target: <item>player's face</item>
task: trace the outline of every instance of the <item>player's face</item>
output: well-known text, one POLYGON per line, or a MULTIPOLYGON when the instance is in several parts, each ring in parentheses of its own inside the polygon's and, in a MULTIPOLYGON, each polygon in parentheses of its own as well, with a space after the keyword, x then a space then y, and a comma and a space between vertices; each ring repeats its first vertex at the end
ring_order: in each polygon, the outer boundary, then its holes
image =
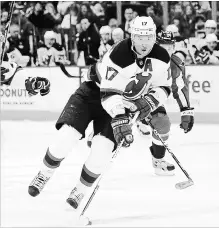
POLYGON ((212 27, 206 27, 205 29, 206 35, 214 33, 215 35, 216 33, 216 28, 212 27))
POLYGON ((144 56, 148 54, 153 47, 155 43, 155 39, 156 39, 154 35, 135 35, 133 41, 133 43, 137 53, 144 56))
POLYGON ((104 43, 106 43, 110 40, 111 36, 111 34, 107 33, 103 33, 105 34, 101 34, 101 37, 104 43))
POLYGON ((214 41, 212 42, 207 42, 207 44, 208 48, 212 51, 214 51, 215 47, 216 49, 217 44, 218 43, 214 41))
POLYGON ((123 34, 121 34, 117 33, 119 34, 114 34, 113 33, 112 38, 114 42, 115 43, 116 43, 120 42, 123 38, 123 34))
POLYGON ((160 44, 161 47, 165 48, 170 56, 174 53, 174 48, 175 50, 174 44, 160 44))
POLYGON ((49 39, 45 39, 45 45, 49 48, 51 48, 53 44, 54 44, 56 40, 53 38, 49 39))

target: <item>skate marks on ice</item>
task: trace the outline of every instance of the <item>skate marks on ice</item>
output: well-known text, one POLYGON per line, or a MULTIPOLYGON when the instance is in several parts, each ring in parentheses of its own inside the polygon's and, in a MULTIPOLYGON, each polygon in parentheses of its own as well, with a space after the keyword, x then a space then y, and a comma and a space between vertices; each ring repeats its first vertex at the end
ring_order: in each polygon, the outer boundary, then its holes
MULTIPOLYGON (((176 175, 172 177, 160 177, 153 174, 152 162, 148 148, 151 144, 136 133, 134 145, 128 149, 122 149, 115 162, 112 169, 100 185, 100 188, 85 215, 93 222, 92 226, 142 226, 146 227, 171 226, 204 226, 219 226, 218 216, 219 212, 218 201, 219 184, 217 180, 219 171, 218 162, 219 156, 218 149, 219 139, 216 133, 219 125, 201 125, 195 124, 191 133, 182 134, 177 125, 172 126, 173 134, 171 148, 194 181, 194 185, 181 191, 175 189, 175 184, 186 179, 183 173, 176 166, 176 175)), ((71 153, 51 179, 42 194, 35 198, 30 197, 27 192, 28 185, 38 170, 41 161, 45 153, 48 142, 52 137, 53 122, 33 122, 29 121, 17 122, 3 121, 1 125, 4 136, 4 146, 1 153, 1 226, 6 227, 73 227, 74 217, 74 212, 66 202, 67 197, 79 178, 83 160, 88 154, 83 152, 71 153)), ((80 151, 86 151, 86 144, 82 141, 80 151)), ((167 159, 172 162, 170 155, 167 159)))
POLYGON ((163 213, 154 214, 148 213, 143 214, 141 213, 136 213, 133 215, 128 214, 123 216, 111 217, 111 216, 104 218, 99 219, 95 219, 89 218, 91 223, 90 227, 101 227, 105 226, 107 227, 112 226, 120 227, 118 226, 125 227, 148 227, 157 226, 161 227, 165 225, 166 226, 182 227, 183 226, 205 227, 207 226, 218 227, 218 222, 215 221, 215 217, 216 217, 219 211, 219 207, 214 206, 216 207, 212 208, 201 208, 203 210, 174 212, 172 213, 164 211, 163 213), (204 224, 200 222, 199 216, 204 216, 210 219, 208 224, 204 223, 204 224), (187 222, 181 220, 186 218, 187 222), (209 216, 205 215, 209 214, 209 216))

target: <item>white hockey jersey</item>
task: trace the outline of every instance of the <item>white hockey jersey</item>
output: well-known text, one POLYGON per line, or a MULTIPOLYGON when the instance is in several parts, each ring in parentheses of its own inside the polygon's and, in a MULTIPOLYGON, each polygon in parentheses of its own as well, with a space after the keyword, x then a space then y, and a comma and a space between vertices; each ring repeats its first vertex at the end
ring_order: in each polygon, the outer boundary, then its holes
POLYGON ((154 46, 151 52, 147 56, 142 59, 138 59, 136 53, 133 51, 132 46, 131 39, 125 39, 115 46, 105 54, 101 62, 96 64, 96 71, 100 87, 100 92, 102 100, 102 105, 107 112, 113 117, 120 114, 124 114, 125 112, 124 98, 128 100, 134 100, 145 94, 149 93, 157 100, 158 106, 163 105, 170 93, 171 89, 172 79, 169 74, 170 60, 168 52, 163 48, 156 44, 154 46))

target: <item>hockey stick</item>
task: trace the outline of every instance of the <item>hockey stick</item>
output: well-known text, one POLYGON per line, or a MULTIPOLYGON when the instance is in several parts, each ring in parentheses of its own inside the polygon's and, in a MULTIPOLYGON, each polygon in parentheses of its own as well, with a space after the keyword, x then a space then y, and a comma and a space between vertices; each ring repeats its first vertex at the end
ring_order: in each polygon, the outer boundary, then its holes
POLYGON ((186 176, 189 179, 186 181, 180 182, 175 185, 176 188, 181 190, 186 188, 194 184, 193 180, 191 178, 184 168, 182 166, 179 161, 174 154, 170 149, 164 140, 163 140, 158 132, 153 126, 150 121, 147 121, 148 124, 152 129, 154 133, 159 139, 162 143, 166 149, 171 155, 176 162, 177 164, 186 176))
POLYGON ((7 23, 5 29, 4 37, 2 43, 2 48, 1 57, 0 62, 1 60, 0 64, 0 66, 2 62, 4 57, 5 49, 7 38, 7 37, 9 30, 11 22, 13 11, 14 6, 15 2, 16 1, 12 1, 10 4, 10 8, 9 9, 7 23))
POLYGON ((81 78, 81 76, 76 76, 69 74, 69 73, 66 69, 63 63, 57 62, 56 63, 60 68, 65 75, 70 78, 81 78))
MULTIPOLYGON (((99 184, 103 176, 102 174, 97 182, 96 186, 93 191, 85 206, 80 215, 80 217, 82 217, 89 206, 95 195, 99 188, 99 184)), ((113 162, 113 161, 117 156, 124 142, 124 138, 118 145, 116 149, 113 154, 111 162, 111 166, 113 162)), ((133 125, 136 121, 138 117, 140 112, 136 112, 131 122, 131 125, 133 125)), ((87 222, 90 224, 90 221, 87 222)))

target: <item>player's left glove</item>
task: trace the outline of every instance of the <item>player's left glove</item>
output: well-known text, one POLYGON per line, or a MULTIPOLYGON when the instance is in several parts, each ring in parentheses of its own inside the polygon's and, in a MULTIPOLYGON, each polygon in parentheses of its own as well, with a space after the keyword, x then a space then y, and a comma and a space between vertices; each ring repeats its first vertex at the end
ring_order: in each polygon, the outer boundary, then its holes
POLYGON ((192 128, 194 123, 194 108, 183 108, 181 111, 181 120, 180 129, 181 127, 184 131, 184 133, 188 133, 192 128))
POLYGON ((40 91, 41 96, 45 96, 46 95, 50 92, 50 83, 48 79, 40 77, 35 77, 33 78, 29 77, 29 78, 25 80, 25 87, 28 92, 28 93, 30 96, 37 95, 40 91))

